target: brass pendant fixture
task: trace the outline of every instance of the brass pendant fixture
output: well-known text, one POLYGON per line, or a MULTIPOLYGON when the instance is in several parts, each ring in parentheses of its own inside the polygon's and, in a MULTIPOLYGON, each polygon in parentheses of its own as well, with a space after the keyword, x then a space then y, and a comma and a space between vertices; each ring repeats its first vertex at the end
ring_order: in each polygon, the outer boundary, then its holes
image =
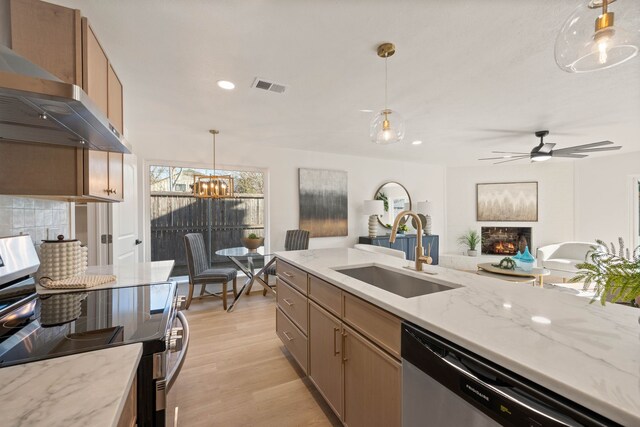
POLYGON ((234 178, 229 175, 216 175, 216 165, 215 161, 216 157, 216 135, 220 133, 217 129, 208 131, 213 135, 213 175, 194 175, 194 182, 192 187, 193 195, 197 198, 204 198, 213 199, 234 197, 234 178))
POLYGON ((564 71, 575 73, 588 72, 611 68, 627 61, 637 56, 640 46, 640 32, 636 30, 640 25, 640 3, 636 0, 585 0, 565 22, 556 40, 555 49, 555 57, 557 65, 564 71), (615 20, 614 11, 609 8, 615 2, 615 20))
POLYGON ((375 114, 370 124, 370 138, 372 142, 382 145, 386 145, 400 142, 404 136, 404 123, 401 117, 397 112, 392 110, 387 107, 387 85, 388 81, 387 72, 387 59, 396 52, 394 43, 384 43, 378 46, 377 55, 385 60, 385 95, 384 108, 375 114))

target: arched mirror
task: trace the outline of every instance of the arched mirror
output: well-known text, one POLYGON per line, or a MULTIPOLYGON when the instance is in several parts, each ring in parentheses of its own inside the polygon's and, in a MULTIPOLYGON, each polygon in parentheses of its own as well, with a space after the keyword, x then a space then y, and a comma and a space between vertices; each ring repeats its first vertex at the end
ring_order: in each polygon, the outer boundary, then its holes
POLYGON ((374 200, 382 200, 384 203, 384 214, 378 216, 378 220, 381 225, 387 228, 390 228, 395 218, 401 211, 405 210, 406 205, 410 210, 412 206, 410 195, 404 186, 396 182, 387 182, 380 186, 377 190, 374 196, 374 200))

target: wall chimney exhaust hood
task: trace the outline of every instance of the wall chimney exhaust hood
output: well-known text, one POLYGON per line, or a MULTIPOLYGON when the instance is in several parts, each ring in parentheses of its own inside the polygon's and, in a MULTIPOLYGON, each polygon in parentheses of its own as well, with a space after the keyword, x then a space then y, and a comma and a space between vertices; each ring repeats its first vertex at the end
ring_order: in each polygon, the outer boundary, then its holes
POLYGON ((4 140, 72 146, 96 150, 131 153, 122 141, 119 133, 109 122, 104 113, 99 110, 80 87, 62 81, 14 52, 6 46, 0 45, 0 141, 4 140))

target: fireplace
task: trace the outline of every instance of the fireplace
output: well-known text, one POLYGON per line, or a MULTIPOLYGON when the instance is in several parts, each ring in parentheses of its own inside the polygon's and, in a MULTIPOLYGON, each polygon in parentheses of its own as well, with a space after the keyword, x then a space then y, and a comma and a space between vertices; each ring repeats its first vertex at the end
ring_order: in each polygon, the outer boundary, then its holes
POLYGON ((511 256, 516 254, 518 250, 518 244, 523 238, 530 251, 533 251, 532 240, 532 227, 481 227, 481 253, 485 255, 496 255, 511 256))

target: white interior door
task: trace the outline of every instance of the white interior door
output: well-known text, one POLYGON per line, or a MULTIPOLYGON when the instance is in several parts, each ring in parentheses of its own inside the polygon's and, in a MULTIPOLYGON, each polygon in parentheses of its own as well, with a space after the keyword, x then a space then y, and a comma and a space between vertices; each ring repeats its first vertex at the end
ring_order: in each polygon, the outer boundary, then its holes
POLYGON ((139 249, 141 242, 139 239, 138 226, 138 218, 139 212, 137 180, 137 161, 135 155, 124 154, 123 177, 124 199, 121 203, 115 203, 111 204, 112 220, 112 253, 111 262, 116 265, 121 264, 132 264, 138 262, 139 258, 139 249))

